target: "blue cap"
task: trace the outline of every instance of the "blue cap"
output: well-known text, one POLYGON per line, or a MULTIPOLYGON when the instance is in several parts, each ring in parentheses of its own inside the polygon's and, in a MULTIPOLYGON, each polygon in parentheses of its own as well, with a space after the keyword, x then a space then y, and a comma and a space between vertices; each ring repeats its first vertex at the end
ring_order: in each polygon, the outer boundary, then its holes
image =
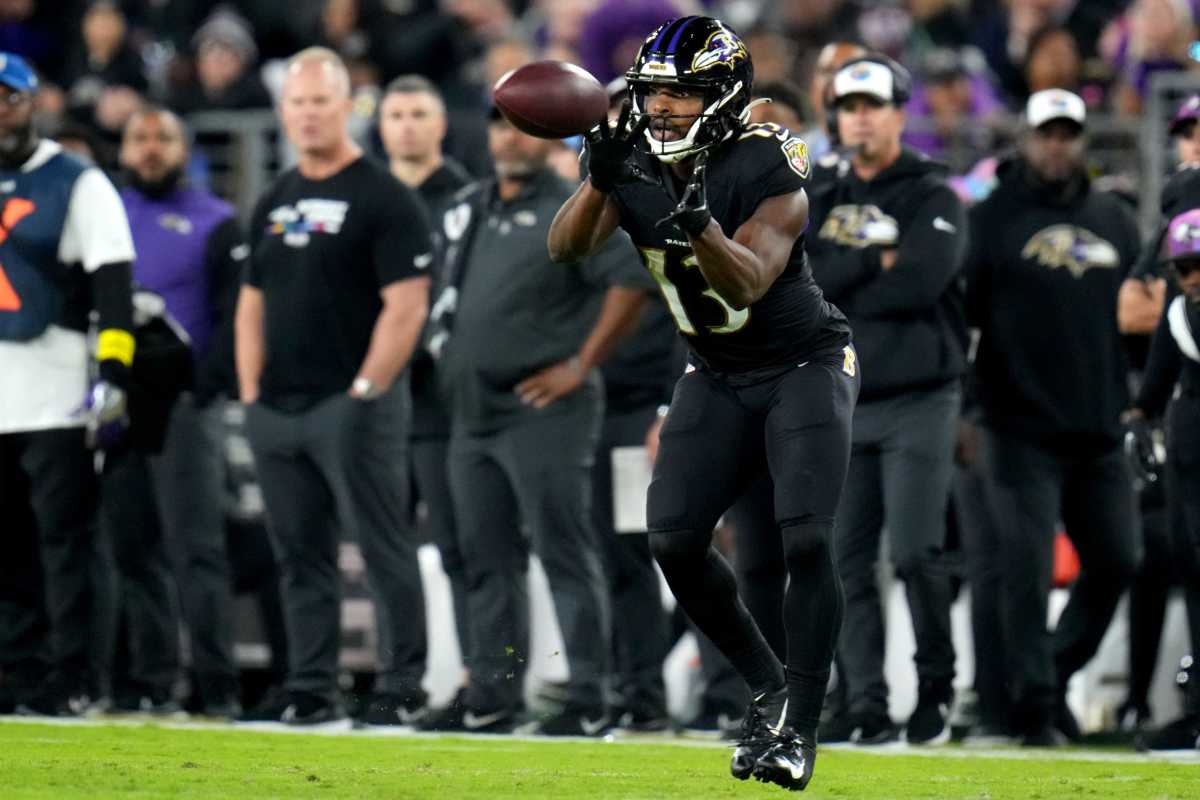
POLYGON ((15 92, 26 93, 34 93, 38 87, 38 79, 36 73, 22 57, 11 53, 0 51, 0 84, 6 85, 15 92))

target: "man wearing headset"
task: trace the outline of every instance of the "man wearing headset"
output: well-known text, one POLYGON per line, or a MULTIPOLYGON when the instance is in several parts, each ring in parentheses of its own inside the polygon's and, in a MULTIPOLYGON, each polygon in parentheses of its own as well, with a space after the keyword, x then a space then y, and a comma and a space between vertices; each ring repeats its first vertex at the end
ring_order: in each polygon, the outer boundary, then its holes
POLYGON ((954 433, 961 400, 960 380, 965 367, 966 334, 958 276, 967 245, 963 204, 945 184, 945 168, 901 144, 911 80, 904 68, 885 56, 868 55, 848 61, 832 78, 833 108, 843 155, 819 168, 811 190, 810 254, 817 283, 849 318, 865 369, 860 400, 854 413, 852 457, 835 533, 835 549, 846 596, 846 633, 839 645, 839 670, 847 691, 846 711, 823 728, 821 740, 879 743, 897 736, 888 714, 888 690, 883 671, 885 638, 876 575, 882 529, 888 529, 893 562, 906 590, 915 633, 919 699, 906 731, 909 742, 926 743, 945 737, 955 660, 950 627, 951 583, 944 564, 945 514, 953 472, 954 433))

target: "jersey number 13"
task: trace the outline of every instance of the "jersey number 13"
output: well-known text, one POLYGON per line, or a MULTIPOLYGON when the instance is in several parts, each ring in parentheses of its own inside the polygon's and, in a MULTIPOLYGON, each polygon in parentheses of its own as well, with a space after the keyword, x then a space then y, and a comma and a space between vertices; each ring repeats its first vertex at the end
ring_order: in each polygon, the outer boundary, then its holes
MULTIPOLYGON (((696 335, 699 331, 688 316, 678 289, 666 275, 667 251, 656 248, 639 248, 648 269, 656 280, 679 330, 688 335, 696 335)), ((720 306, 724 313, 725 320, 723 324, 706 326, 707 330, 715 334, 728 334, 735 333, 746 325, 750 316, 749 309, 734 310, 712 287, 707 287, 702 293, 720 306)), ((698 261, 694 254, 690 254, 679 263, 685 268, 699 268, 698 261)))

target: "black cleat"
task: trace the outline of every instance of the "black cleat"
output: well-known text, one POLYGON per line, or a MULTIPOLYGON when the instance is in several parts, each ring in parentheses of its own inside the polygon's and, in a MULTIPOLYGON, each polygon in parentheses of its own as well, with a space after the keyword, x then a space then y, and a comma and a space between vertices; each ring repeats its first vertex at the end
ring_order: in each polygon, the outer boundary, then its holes
POLYGON ((743 720, 736 747, 731 760, 730 771, 737 780, 746 780, 751 776, 759 759, 775 742, 775 732, 782 727, 787 705, 787 691, 786 686, 772 692, 764 692, 755 697, 749 705, 743 720))
POLYGON ((785 729, 777 735, 774 743, 758 760, 753 770, 754 777, 759 781, 773 783, 791 791, 803 791, 811 780, 815 762, 816 750, 815 738, 798 736, 792 729, 785 729))

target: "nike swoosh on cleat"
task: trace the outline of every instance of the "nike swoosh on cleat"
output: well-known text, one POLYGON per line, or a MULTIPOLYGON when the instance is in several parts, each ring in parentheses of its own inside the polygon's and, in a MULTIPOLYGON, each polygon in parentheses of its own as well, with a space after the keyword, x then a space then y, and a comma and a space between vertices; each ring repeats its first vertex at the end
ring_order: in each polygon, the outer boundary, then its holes
POLYGON ((463 722, 464 727, 469 730, 476 730, 490 726, 508 717, 508 711, 500 711, 477 716, 473 712, 468 711, 464 713, 463 722))
POLYGON ((585 717, 580 717, 580 726, 586 735, 590 736, 595 735, 605 728, 608 724, 608 717, 602 717, 594 721, 589 720, 585 717))
POLYGON ((396 710, 399 720, 402 725, 413 725, 424 719, 427 715, 428 709, 423 706, 414 711, 410 711, 402 707, 396 710))
POLYGON ((958 228, 943 218, 944 217, 939 216, 933 220, 932 225, 934 228, 950 234, 956 233, 958 228))

